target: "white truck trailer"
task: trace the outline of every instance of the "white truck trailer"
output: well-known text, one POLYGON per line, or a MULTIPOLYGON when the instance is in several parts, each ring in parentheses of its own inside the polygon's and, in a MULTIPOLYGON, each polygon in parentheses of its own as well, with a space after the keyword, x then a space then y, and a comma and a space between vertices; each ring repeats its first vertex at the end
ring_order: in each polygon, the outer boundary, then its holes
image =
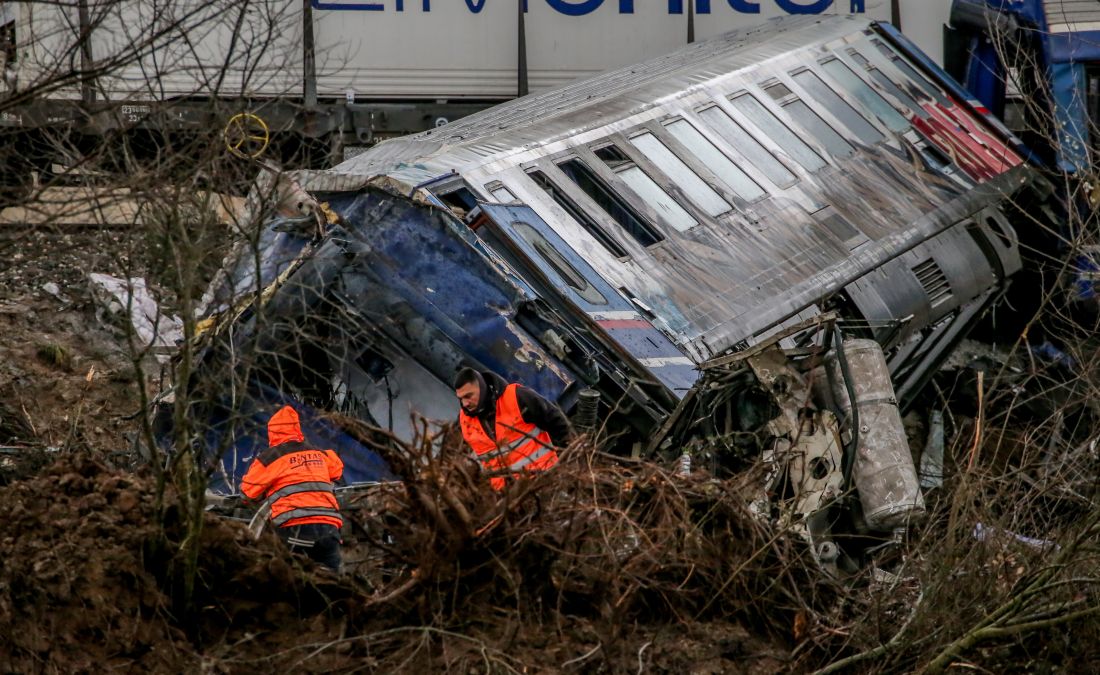
POLYGON ((312 145, 316 164, 340 157, 346 145, 368 145, 379 139, 424 130, 522 94, 554 88, 579 78, 665 53, 682 44, 789 14, 854 14, 899 25, 920 47, 938 59, 950 0, 270 0, 236 1, 74 0, 62 3, 0 0, 0 56, 4 72, 0 88, 0 131, 14 150, 4 173, 17 174, 59 158, 50 156, 59 146, 75 154, 110 133, 186 134, 226 128, 228 149, 253 157, 312 145))

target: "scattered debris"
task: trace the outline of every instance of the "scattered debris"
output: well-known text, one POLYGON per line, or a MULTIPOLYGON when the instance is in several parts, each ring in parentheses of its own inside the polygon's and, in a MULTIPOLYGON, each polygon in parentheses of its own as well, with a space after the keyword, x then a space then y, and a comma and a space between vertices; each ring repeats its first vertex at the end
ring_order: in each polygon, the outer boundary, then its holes
POLYGON ((130 278, 126 280, 100 273, 90 273, 89 278, 101 292, 102 305, 112 314, 128 316, 134 332, 136 348, 141 352, 148 350, 162 363, 166 363, 175 353, 183 338, 182 321, 177 317, 163 313, 147 287, 144 278, 130 278))
POLYGON ((44 284, 40 287, 48 294, 56 298, 63 303, 68 303, 72 301, 63 293, 62 293, 58 284, 52 281, 44 284))

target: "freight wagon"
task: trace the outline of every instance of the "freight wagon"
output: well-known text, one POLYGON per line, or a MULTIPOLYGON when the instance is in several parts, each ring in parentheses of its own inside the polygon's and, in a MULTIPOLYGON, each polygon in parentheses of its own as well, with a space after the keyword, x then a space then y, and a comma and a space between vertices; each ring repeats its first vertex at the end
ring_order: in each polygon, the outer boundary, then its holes
POLYGON ((561 86, 569 81, 662 54, 680 45, 774 17, 791 14, 848 14, 906 24, 931 53, 940 53, 940 25, 946 19, 947 0, 935 0, 936 12, 923 0, 717 0, 505 0, 280 0, 147 3, 140 0, 77 0, 65 3, 28 2, 0 0, 0 132, 13 150, 5 163, 7 180, 19 180, 31 169, 45 170, 51 161, 72 162, 121 130, 136 141, 134 151, 155 154, 168 142, 185 140, 194 134, 224 129, 227 150, 246 156, 288 158, 292 150, 309 149, 305 161, 325 165, 347 146, 366 146, 380 139, 433 128, 515 96, 561 86))

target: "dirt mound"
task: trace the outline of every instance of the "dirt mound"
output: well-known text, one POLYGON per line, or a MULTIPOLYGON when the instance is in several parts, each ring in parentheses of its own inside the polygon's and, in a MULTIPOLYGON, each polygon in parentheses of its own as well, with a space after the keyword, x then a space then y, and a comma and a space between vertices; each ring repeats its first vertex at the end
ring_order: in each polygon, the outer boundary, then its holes
POLYGON ((161 670, 194 668, 198 659, 172 623, 156 578, 142 566, 143 547, 156 535, 148 486, 136 477, 113 474, 91 460, 75 458, 56 463, 36 479, 17 483, 0 492, 0 510, 6 514, 5 534, 0 542, 0 622, 10 628, 0 634, 0 654, 5 654, 4 670, 18 673, 38 670, 45 664, 62 671, 98 670, 115 667, 161 670))
MULTIPOLYGON (((609 511, 606 517, 584 497, 566 510, 564 484, 552 481, 525 486, 504 501, 479 483, 459 484, 461 469, 449 471, 446 491, 425 493, 435 474, 389 496, 388 512, 371 514, 350 503, 346 512, 359 536, 347 539, 346 557, 358 573, 339 578, 310 567, 305 560, 289 556, 272 534, 253 542, 243 523, 206 514, 193 588, 185 588, 184 515, 168 490, 163 510, 157 510, 153 478, 117 471, 86 455, 64 455, 35 476, 0 489, 0 511, 9 515, 0 545, 0 624, 10 627, 0 635, 0 670, 19 672, 47 669, 68 672, 122 668, 133 671, 234 671, 259 667, 324 672, 349 669, 389 670, 407 668, 469 672, 474 669, 635 671, 639 666, 672 672, 771 672, 782 667, 784 649, 772 646, 766 625, 750 631, 735 616, 769 593, 728 605, 747 590, 740 583, 721 588, 712 575, 727 569, 724 564, 694 572, 682 563, 688 556, 716 555, 712 534, 656 529, 648 535, 661 541, 639 541, 628 522, 609 511), (457 489, 460 500, 436 510, 427 505, 442 504, 457 489), (598 532, 611 539, 605 547, 591 538, 598 532), (364 564, 362 553, 383 551, 364 564), (679 539, 684 546, 669 548, 669 538, 679 539)), ((611 471, 604 482, 654 517, 664 517, 689 501, 668 508, 647 500, 670 497, 655 473, 623 492, 627 472, 611 471)), ((746 564, 746 547, 727 550, 728 566, 746 564)), ((731 528, 730 514, 714 513, 714 528, 731 528)), ((572 470, 561 471, 561 480, 573 480, 572 470)), ((788 582, 767 580, 781 590, 788 582)))
POLYGON ((153 480, 115 471, 85 456, 63 457, 33 479, 18 482, 0 491, 0 511, 6 514, 5 534, 0 539, 0 626, 0 669, 9 672, 30 672, 44 669, 71 672, 124 668, 133 671, 182 672, 198 670, 203 665, 262 661, 285 662, 289 656, 271 658, 291 645, 329 640, 338 635, 342 624, 334 618, 341 602, 356 594, 350 586, 315 576, 284 553, 273 537, 253 542, 242 525, 210 516, 204 524, 197 581, 191 611, 181 614, 177 601, 180 562, 173 554, 181 542, 178 515, 171 501, 160 520, 155 513, 153 480))

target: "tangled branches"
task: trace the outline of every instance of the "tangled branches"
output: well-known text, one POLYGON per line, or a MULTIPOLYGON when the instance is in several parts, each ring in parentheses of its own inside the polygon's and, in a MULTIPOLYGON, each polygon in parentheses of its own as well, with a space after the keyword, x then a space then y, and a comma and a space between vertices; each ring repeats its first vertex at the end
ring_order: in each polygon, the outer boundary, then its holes
POLYGON ((680 476, 657 465, 604 455, 583 441, 565 450, 555 470, 510 482, 504 491, 495 492, 454 438, 436 438, 425 425, 416 444, 404 444, 387 433, 343 418, 344 429, 380 450, 402 481, 358 497, 346 510, 367 549, 385 552, 360 566, 357 572, 375 582, 372 611, 403 623, 487 635, 519 643, 530 639, 517 626, 550 625, 560 634, 578 621, 593 626, 603 659, 612 659, 617 650, 639 656, 627 638, 637 623, 685 624, 699 619, 742 621, 776 637, 789 636, 796 616, 826 605, 834 592, 796 541, 770 533, 748 510, 753 474, 722 482, 703 475, 680 476))

